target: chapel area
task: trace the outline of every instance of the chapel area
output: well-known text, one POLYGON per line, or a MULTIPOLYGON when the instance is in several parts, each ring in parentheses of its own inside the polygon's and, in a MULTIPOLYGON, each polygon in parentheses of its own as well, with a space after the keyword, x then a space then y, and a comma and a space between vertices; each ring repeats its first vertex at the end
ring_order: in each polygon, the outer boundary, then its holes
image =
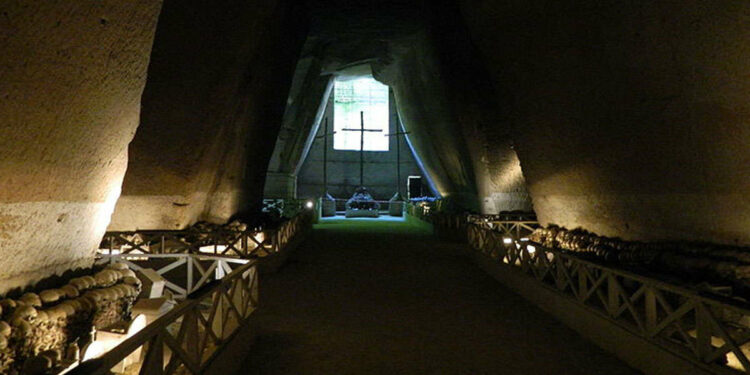
POLYGON ((0 0, 0 374, 58 375, 101 374, 583 374, 732 375, 750 372, 750 0, 97 0, 0 0))

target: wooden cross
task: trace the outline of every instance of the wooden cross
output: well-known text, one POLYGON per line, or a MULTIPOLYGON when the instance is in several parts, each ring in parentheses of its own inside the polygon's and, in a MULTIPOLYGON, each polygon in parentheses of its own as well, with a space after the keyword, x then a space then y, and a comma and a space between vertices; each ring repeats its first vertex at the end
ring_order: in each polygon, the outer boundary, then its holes
POLYGON ((327 189, 327 161, 328 141, 328 137, 336 134, 336 132, 328 133, 328 119, 326 116, 324 124, 324 134, 314 138, 317 139, 324 138, 323 159, 323 174, 324 190, 324 194, 327 194, 328 190, 327 189))
POLYGON ((362 110, 360 113, 361 121, 361 125, 359 129, 345 128, 341 130, 346 131, 355 131, 360 132, 360 187, 364 187, 363 180, 363 171, 364 161, 363 157, 364 147, 364 132, 382 132, 382 129, 364 129, 364 113, 362 110))
POLYGON ((386 137, 396 137, 397 165, 397 181, 396 186, 397 188, 397 192, 400 196, 400 182, 401 184, 400 175, 400 142, 401 138, 399 136, 408 134, 411 132, 402 131, 404 132, 398 131, 398 128, 400 124, 398 120, 398 115, 393 115, 396 119, 397 129, 396 133, 385 134, 386 137))

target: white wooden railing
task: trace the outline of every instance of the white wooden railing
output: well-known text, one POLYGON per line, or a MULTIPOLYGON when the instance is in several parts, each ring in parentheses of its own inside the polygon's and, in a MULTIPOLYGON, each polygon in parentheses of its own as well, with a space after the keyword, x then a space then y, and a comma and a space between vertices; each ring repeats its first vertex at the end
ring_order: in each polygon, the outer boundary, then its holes
POLYGON ((597 314, 664 349, 717 373, 737 372, 750 374, 750 305, 741 301, 705 295, 698 291, 676 285, 657 279, 610 267, 532 242, 515 240, 507 241, 505 234, 477 225, 470 225, 468 229, 468 242, 472 248, 510 272, 518 272, 584 306, 593 314, 597 314))
POLYGON ((434 225, 435 233, 442 237, 465 238, 472 249, 505 272, 528 276, 530 280, 578 303, 593 314, 598 315, 659 347, 711 372, 719 374, 750 374, 750 305, 746 301, 708 294, 652 276, 643 275, 582 258, 562 250, 550 249, 528 240, 528 235, 539 226, 534 218, 511 218, 474 215, 441 215, 410 204, 409 213, 434 225))
POLYGON ((125 264, 134 271, 140 271, 146 268, 152 268, 165 279, 165 285, 172 293, 175 299, 183 300, 196 291, 211 282, 223 279, 225 275, 232 273, 236 268, 249 262, 249 260, 245 259, 222 256, 183 254, 135 254, 101 255, 97 262, 98 264, 120 262, 125 264))
POLYGON ((128 374, 203 374, 226 344, 245 327, 258 304, 258 265, 263 257, 284 251, 296 245, 312 226, 312 212, 306 209, 274 230, 162 231, 113 232, 106 235, 96 263, 122 262, 135 271, 152 268, 166 280, 165 286, 179 302, 177 306, 108 352, 95 359, 83 362, 68 373, 72 374, 109 374, 116 370, 122 373, 123 360, 139 357, 124 372, 128 374))
POLYGON ((99 254, 104 255, 133 254, 181 254, 212 255, 245 258, 262 257, 266 255, 279 252, 293 239, 300 233, 304 232, 311 227, 314 213, 310 210, 304 210, 292 218, 280 224, 278 228, 237 230, 230 229, 196 230, 192 229, 182 230, 148 230, 107 232, 100 245, 99 254))
POLYGON ((84 362, 69 373, 74 374, 110 374, 112 369, 132 354, 141 351, 141 361, 136 361, 125 372, 135 374, 202 374, 208 367, 225 344, 233 338, 246 323, 251 314, 258 307, 258 274, 255 260, 250 260, 234 269, 219 282, 213 284, 193 294, 170 311, 107 353, 96 359, 84 362))

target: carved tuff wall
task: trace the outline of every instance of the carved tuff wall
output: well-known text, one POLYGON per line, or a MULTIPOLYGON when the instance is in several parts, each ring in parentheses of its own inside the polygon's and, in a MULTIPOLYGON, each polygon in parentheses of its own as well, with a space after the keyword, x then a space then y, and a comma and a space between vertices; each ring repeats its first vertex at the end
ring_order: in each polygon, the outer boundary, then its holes
POLYGON ((698 239, 750 245, 750 200, 746 197, 750 187, 750 54, 750 2, 723 0, 707 3, 700 1, 632 1, 566 2, 541 0, 518 2, 462 0, 462 10, 474 42, 480 50, 495 86, 508 94, 498 98, 498 106, 507 108, 510 115, 495 126, 512 127, 520 160, 537 213, 542 222, 583 228, 605 235, 636 239, 698 239))
POLYGON ((507 114, 497 106, 497 94, 491 82, 486 79, 487 73, 477 51, 473 48, 469 35, 455 15, 457 11, 448 4, 441 7, 426 9, 429 27, 392 44, 393 61, 379 66, 378 77, 393 85, 400 112, 416 151, 424 162, 425 168, 433 178, 441 195, 453 202, 459 210, 467 209, 489 214, 511 210, 531 210, 531 202, 513 145, 513 136, 509 128, 497 124, 507 114))
POLYGON ((328 97, 333 87, 333 77, 329 75, 323 75, 320 60, 309 51, 298 61, 295 71, 293 82, 289 95, 281 127, 272 156, 269 162, 264 191, 264 197, 271 198, 296 198, 297 175, 303 161, 302 159, 313 145, 313 130, 317 129, 322 119, 328 97))
POLYGON ((140 102, 161 1, 153 0, 79 2, 57 1, 11 1, 0 3, 0 135, 0 289, 0 293, 67 269, 91 265, 96 247, 106 228, 120 189, 128 158, 127 149, 138 124, 140 102))
POLYGON ((414 148, 425 166, 425 170, 431 177, 441 195, 456 202, 459 206, 476 209, 478 200, 473 168, 468 148, 460 128, 456 123, 456 114, 450 102, 448 83, 441 79, 442 69, 432 42, 425 34, 419 33, 407 37, 392 45, 393 63, 387 66, 376 67, 376 77, 392 87, 400 116, 414 148))
POLYGON ((131 162, 110 228, 114 230, 131 229, 182 228, 199 220, 221 222, 260 203, 265 172, 279 128, 294 67, 304 36, 303 21, 295 2, 271 0, 206 2, 196 1, 167 1, 161 16, 144 96, 142 122, 130 147, 131 162))
POLYGON ((532 210, 531 200, 525 185, 525 181, 518 158, 514 149, 515 138, 509 127, 502 125, 509 115, 506 104, 499 106, 498 102, 504 103, 503 88, 496 88, 488 78, 488 72, 479 54, 464 23, 458 15, 461 11, 453 1, 435 2, 424 13, 428 16, 430 41, 435 45, 435 57, 441 68, 439 79, 445 81, 447 101, 452 107, 455 118, 450 120, 460 131, 465 141, 471 160, 481 213, 492 214, 502 211, 522 210, 527 211, 532 210))

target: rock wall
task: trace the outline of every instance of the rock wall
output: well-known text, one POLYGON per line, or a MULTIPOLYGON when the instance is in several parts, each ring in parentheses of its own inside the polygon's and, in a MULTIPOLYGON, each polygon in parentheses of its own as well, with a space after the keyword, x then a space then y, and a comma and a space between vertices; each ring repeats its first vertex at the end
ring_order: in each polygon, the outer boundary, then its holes
POLYGON ((304 37, 304 19, 296 2, 281 0, 261 0, 251 1, 227 0, 216 2, 171 0, 166 2, 159 23, 143 101, 142 121, 130 147, 131 161, 123 186, 123 192, 113 216, 111 230, 183 228, 199 220, 221 222, 259 206, 266 168, 280 125, 295 63, 304 37))
POLYGON ((68 269, 91 265, 96 248, 107 226, 118 195, 128 159, 127 147, 138 125, 140 105, 157 19, 161 6, 160 0, 135 0, 126 2, 111 0, 84 3, 64 1, 28 1, 13 0, 0 3, 0 151, 0 271, 0 293, 68 269))
POLYGON ((460 128, 456 123, 456 114, 450 102, 447 83, 442 78, 442 68, 431 39, 424 32, 406 37, 392 44, 391 51, 393 62, 386 65, 375 66, 375 74, 376 78, 391 86, 394 93, 399 115, 406 131, 410 132, 409 139, 424 165, 425 171, 432 179, 440 195, 455 202, 462 207, 477 211, 478 199, 474 171, 469 151, 460 128))
POLYGON ((470 156, 480 205, 479 212, 486 214, 495 214, 501 211, 529 211, 533 210, 531 199, 526 188, 524 176, 514 146, 514 135, 507 123, 509 113, 507 105, 498 106, 498 102, 505 103, 502 88, 498 91, 488 78, 489 73, 481 60, 479 52, 472 42, 470 34, 459 14, 461 10, 454 1, 434 1, 424 12, 428 20, 430 39, 435 46, 435 58, 441 68, 439 79, 443 81, 446 89, 447 103, 451 105, 455 118, 451 119, 452 125, 459 129, 464 139, 470 156))
POLYGON ((547 0, 504 2, 484 0, 460 0, 463 16, 496 88, 508 94, 498 96, 497 106, 508 110, 509 116, 493 125, 511 129, 528 187, 540 220, 572 228, 581 227, 599 234, 637 240, 680 239, 750 244, 750 201, 745 194, 750 188, 750 77, 747 73, 750 66, 750 2, 723 0, 708 3, 692 0, 677 3, 661 0, 566 2, 547 0))
POLYGON ((264 191, 264 197, 271 198, 296 198, 297 176, 303 160, 313 143, 315 130, 319 128, 327 103, 327 99, 333 89, 333 76, 322 74, 321 62, 319 58, 310 54, 299 60, 295 69, 293 84, 288 97, 282 124, 269 165, 264 191))
POLYGON ((530 211, 532 207, 521 168, 513 146, 513 137, 509 127, 496 126, 506 114, 497 105, 497 95, 477 51, 473 47, 469 33, 455 15, 459 10, 449 2, 443 2, 424 9, 427 26, 423 32, 415 33, 391 45, 392 60, 378 66, 379 78, 393 85, 401 115, 416 150, 436 184, 441 195, 452 202, 455 209, 494 214, 500 211, 519 210, 530 211))

